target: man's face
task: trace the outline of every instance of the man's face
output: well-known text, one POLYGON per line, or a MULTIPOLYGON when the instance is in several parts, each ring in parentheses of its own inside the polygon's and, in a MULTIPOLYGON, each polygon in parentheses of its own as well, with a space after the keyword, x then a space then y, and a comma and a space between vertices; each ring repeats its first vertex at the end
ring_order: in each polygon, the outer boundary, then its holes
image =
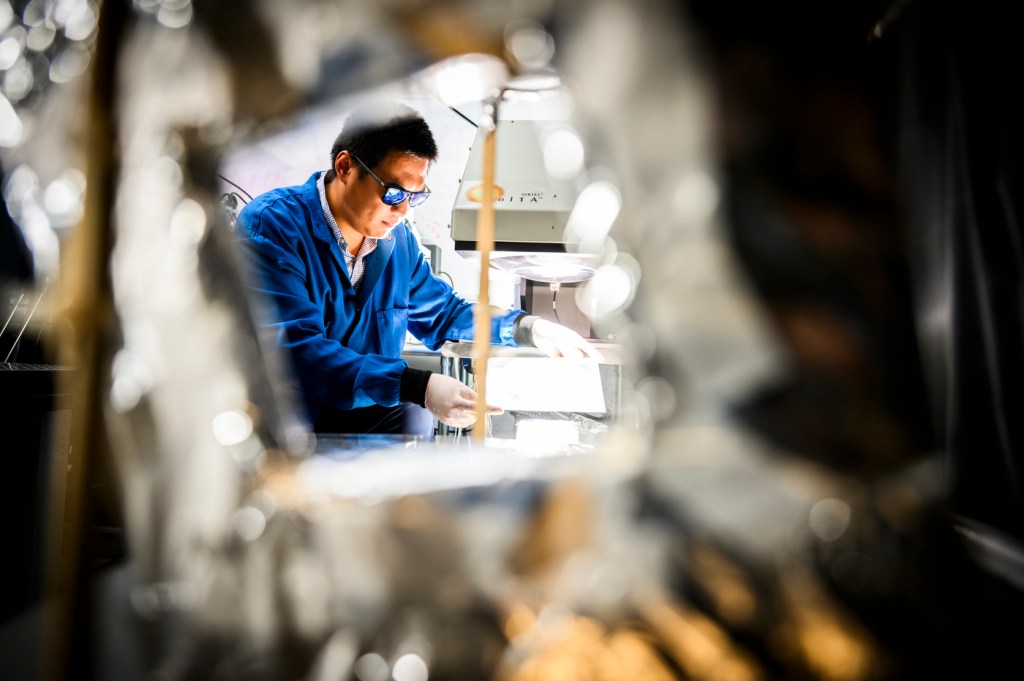
MULTIPOLYGON (((404 217, 409 207, 408 200, 394 206, 385 205, 381 199, 385 189, 370 174, 365 172, 354 158, 346 152, 342 152, 336 160, 336 169, 345 186, 345 190, 339 207, 340 217, 359 233, 367 237, 378 238, 384 237, 393 226, 404 217)), ((429 160, 400 151, 391 151, 372 170, 385 184, 396 185, 410 191, 421 191, 426 187, 425 183, 429 160)))

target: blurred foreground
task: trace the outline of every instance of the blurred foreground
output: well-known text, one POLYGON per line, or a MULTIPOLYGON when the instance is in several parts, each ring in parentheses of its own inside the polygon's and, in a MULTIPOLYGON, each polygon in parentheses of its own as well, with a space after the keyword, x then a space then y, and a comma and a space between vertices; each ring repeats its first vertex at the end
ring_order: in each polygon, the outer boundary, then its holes
POLYGON ((16 576, 4 586, 0 655, 4 678, 280 679, 890 679, 992 675, 1014 661, 1024 585, 1024 540, 1016 392, 1021 382, 1020 82, 1006 10, 955 2, 754 8, 735 2, 390 2, 115 2, 0 2, 5 227, 4 244, 3 419, 15 488, 6 498, 16 576), (217 172, 224 154, 246 141, 285 130, 303 111, 385 83, 415 89, 413 73, 470 51, 498 55, 522 72, 536 66, 513 38, 523 32, 554 49, 552 63, 572 92, 588 158, 580 182, 613 182, 622 208, 598 249, 606 266, 629 282, 627 293, 592 322, 630 351, 623 418, 591 452, 546 457, 499 443, 391 442, 348 456, 345 444, 313 440, 278 387, 287 370, 258 330, 264 311, 250 298, 237 262, 217 172), (383 480, 371 493, 345 494, 329 484, 331 477, 383 480))

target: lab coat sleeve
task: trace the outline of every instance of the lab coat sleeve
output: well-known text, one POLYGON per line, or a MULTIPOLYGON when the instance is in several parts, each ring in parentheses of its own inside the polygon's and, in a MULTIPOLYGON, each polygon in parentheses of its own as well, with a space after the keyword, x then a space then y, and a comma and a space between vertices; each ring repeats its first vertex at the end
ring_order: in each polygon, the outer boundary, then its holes
MULTIPOLYGON (((407 252, 411 254, 413 261, 410 265, 411 272, 409 326, 409 331, 429 348, 436 350, 446 341, 473 340, 474 334, 473 305, 456 294, 451 285, 434 275, 420 249, 415 237, 410 231, 406 231, 406 237, 411 241, 407 252)), ((516 319, 525 313, 521 310, 513 310, 491 315, 491 342, 512 347, 518 346, 513 337, 513 328, 516 319)))
POLYGON ((240 225, 247 235, 243 240, 252 285, 262 297, 271 303, 275 320, 270 324, 277 329, 278 343, 289 352, 292 364, 308 403, 325 405, 338 409, 350 409, 374 405, 392 406, 398 404, 401 377, 408 364, 404 360, 373 354, 360 354, 328 336, 323 323, 323 313, 310 298, 307 288, 307 269, 301 253, 296 252, 297 245, 288 241, 287 230, 275 230, 273 216, 262 212, 257 216, 240 214, 240 225))

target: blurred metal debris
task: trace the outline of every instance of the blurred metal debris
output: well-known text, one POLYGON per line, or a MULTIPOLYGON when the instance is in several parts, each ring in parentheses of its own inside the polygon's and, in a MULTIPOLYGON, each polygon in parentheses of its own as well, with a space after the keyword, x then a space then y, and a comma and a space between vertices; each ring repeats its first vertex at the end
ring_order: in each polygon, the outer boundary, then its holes
MULTIPOLYGON (((757 173, 766 152, 756 106, 716 109, 721 91, 736 85, 719 69, 698 27, 715 24, 705 3, 538 0, 530 2, 255 2, 0 0, 0 120, 7 122, 0 139, 16 164, 4 196, 23 232, 32 219, 60 244, 58 323, 51 343, 69 367, 73 439, 64 513, 51 518, 54 618, 45 641, 49 678, 279 679, 288 678, 417 681, 428 679, 894 679, 999 668, 1010 632, 984 610, 1009 593, 978 566, 943 513, 948 488, 931 451, 918 450, 909 426, 872 399, 859 345, 835 312, 801 304, 787 284, 804 293, 828 267, 797 271, 806 228, 816 246, 842 244, 852 222, 841 209, 785 192, 788 174, 757 173), (604 305, 595 322, 625 347, 622 424, 600 430, 598 444, 573 456, 504 461, 475 478, 465 456, 483 453, 460 448, 462 482, 414 488, 401 483, 435 449, 391 441, 378 455, 394 458, 394 472, 374 494, 344 494, 325 476, 310 484, 324 460, 280 387, 288 370, 260 330, 264 312, 250 296, 231 240, 231 207, 218 190, 221 156, 240 141, 282 130, 306 105, 403 79, 467 51, 499 56, 516 72, 553 65, 573 90, 577 128, 587 152, 585 186, 610 188, 622 204, 597 246, 604 264, 583 294, 604 305), (105 553, 92 530, 120 521, 125 545, 105 553), (84 128, 66 122, 85 110, 84 128), (821 413, 849 420, 815 423, 821 413)), ((741 47, 717 54, 742 79, 767 67, 741 47)), ((986 554, 1015 585, 1016 554, 995 547, 986 554)), ((803 146, 793 174, 826 162, 803 146)), ((872 161, 848 146, 840 154, 854 154, 870 186, 872 161)))

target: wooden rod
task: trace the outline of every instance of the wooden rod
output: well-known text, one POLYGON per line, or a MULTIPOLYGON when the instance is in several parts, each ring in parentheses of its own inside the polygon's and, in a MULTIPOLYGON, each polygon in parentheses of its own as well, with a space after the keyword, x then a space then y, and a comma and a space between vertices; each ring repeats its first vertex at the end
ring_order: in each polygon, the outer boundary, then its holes
POLYGON ((491 309, 489 301, 489 264, 490 254, 493 249, 495 219, 494 194, 495 143, 497 116, 494 104, 492 124, 484 141, 483 154, 483 187, 481 208, 478 214, 476 241, 480 256, 480 281, 478 303, 476 311, 473 353, 474 371, 477 395, 475 407, 476 421, 473 430, 473 440, 482 443, 486 435, 486 421, 487 413, 486 390, 487 366, 490 352, 491 336, 491 309))
POLYGON ((54 606, 46 611, 43 679, 91 678, 95 673, 93 583, 90 527, 98 500, 91 484, 101 475, 101 459, 109 447, 104 426, 104 397, 109 391, 109 343, 118 333, 109 268, 114 244, 113 216, 121 163, 117 152, 117 75, 118 59, 129 19, 126 1, 100 2, 96 46, 84 103, 86 178, 83 218, 70 239, 62 259, 57 299, 56 349, 59 363, 75 371, 61 372, 59 390, 70 399, 70 447, 65 471, 53 470, 47 527, 46 599, 54 606))

